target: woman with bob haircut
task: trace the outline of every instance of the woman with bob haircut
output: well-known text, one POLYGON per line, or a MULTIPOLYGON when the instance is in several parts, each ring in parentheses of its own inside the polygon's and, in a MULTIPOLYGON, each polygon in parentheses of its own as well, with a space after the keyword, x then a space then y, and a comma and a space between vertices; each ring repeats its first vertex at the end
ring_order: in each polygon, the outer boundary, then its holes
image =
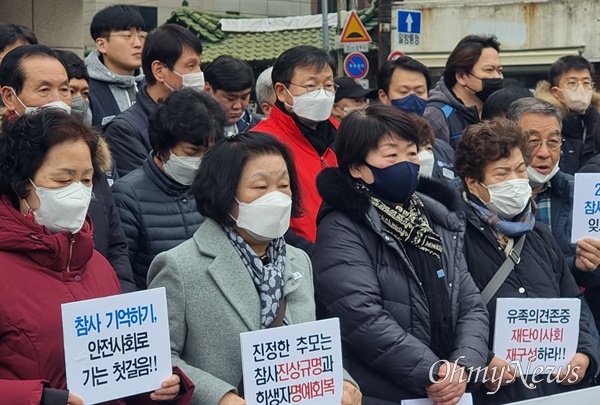
POLYGON ((549 228, 536 220, 533 212, 535 206, 531 199, 532 192, 526 169, 531 160, 532 150, 526 134, 514 123, 506 120, 481 122, 468 128, 456 150, 455 168, 463 183, 464 190, 461 196, 457 193, 446 195, 444 201, 451 209, 462 210, 466 215, 465 254, 470 272, 478 288, 483 291, 505 261, 516 253, 520 258, 512 270, 491 297, 487 306, 491 318, 490 337, 490 349, 487 359, 487 380, 491 378, 493 371, 498 376, 503 369, 505 374, 501 381, 487 381, 474 395, 475 404, 503 404, 560 393, 589 386, 590 379, 597 367, 597 355, 589 324, 587 312, 581 311, 577 352, 570 361, 570 366, 577 375, 571 376, 565 367, 553 379, 551 375, 526 376, 518 377, 519 370, 507 364, 504 353, 492 352, 497 298, 556 298, 573 297, 581 299, 582 295, 549 228), (522 243, 520 254, 518 246, 522 243))
MULTIPOLYGON (((247 403, 241 396, 242 366, 239 333, 316 320, 311 262, 305 252, 285 244, 283 236, 289 227, 290 217, 299 215, 300 199, 296 170, 288 148, 271 135, 258 132, 240 134, 218 142, 208 150, 192 186, 198 210, 206 219, 190 240, 157 256, 150 267, 148 275, 149 288, 166 287, 168 304, 172 357, 173 364, 182 368, 195 384, 203 388, 194 393, 191 403, 199 405, 234 405, 247 403)), ((343 404, 360 404, 360 393, 350 382, 345 382, 343 404)))
MULTIPOLYGON (((351 112, 340 125, 336 140, 339 168, 325 169, 317 179, 317 186, 324 202, 319 213, 316 247, 313 258, 317 303, 321 317, 339 317, 343 342, 344 365, 363 390, 363 404, 398 404, 402 399, 429 397, 436 403, 456 404, 467 389, 466 375, 451 375, 453 363, 457 362, 456 369, 484 366, 487 354, 488 316, 479 293, 469 274, 463 254, 465 222, 462 213, 451 212, 431 197, 415 192, 419 183, 432 180, 419 179, 418 128, 410 115, 391 106, 371 105, 364 110, 351 112)), ((433 187, 447 193, 446 185, 436 182, 433 187)))
POLYGON ((197 210, 191 187, 192 181, 202 161, 202 157, 208 148, 217 141, 223 138, 224 113, 218 104, 208 94, 189 88, 185 88, 172 92, 163 103, 159 104, 149 117, 149 139, 153 149, 141 166, 118 180, 112 187, 115 203, 119 211, 129 249, 129 259, 132 267, 137 289, 146 289, 147 272, 151 262, 157 254, 170 249, 190 238, 198 228, 204 219, 197 210))
MULTIPOLYGON (((87 212, 91 198, 93 182, 97 180, 101 160, 108 159, 108 152, 99 135, 79 119, 53 108, 44 108, 35 113, 26 115, 10 122, 5 122, 0 141, 0 289, 2 295, 0 301, 0 389, 3 403, 53 404, 78 405, 84 403, 76 394, 67 390, 62 327, 61 304, 118 294, 121 292, 116 274, 106 259, 94 249, 92 237, 93 228, 87 212)), ((162 388, 150 394, 149 399, 157 401, 172 400, 179 394, 183 377, 172 375, 163 382, 162 388)), ((111 403, 124 405, 125 399, 111 403)), ((143 401, 148 396, 135 396, 143 401)))

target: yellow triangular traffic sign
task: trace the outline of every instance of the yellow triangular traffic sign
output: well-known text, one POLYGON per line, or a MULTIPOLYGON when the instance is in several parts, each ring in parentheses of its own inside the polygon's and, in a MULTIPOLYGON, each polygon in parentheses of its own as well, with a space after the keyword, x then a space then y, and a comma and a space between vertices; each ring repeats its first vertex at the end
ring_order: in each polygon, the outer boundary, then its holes
POLYGON ((373 42, 371 38, 357 14, 355 10, 351 10, 349 14, 343 29, 339 42, 343 44, 346 43, 368 43, 373 42))

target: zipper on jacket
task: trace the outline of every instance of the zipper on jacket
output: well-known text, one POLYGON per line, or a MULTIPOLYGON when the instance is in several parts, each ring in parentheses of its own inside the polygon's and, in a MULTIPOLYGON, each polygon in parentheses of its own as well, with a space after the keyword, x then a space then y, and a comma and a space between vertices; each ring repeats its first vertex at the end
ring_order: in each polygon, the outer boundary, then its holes
POLYGON ((73 254, 73 249, 75 241, 75 237, 73 236, 71 239, 69 249, 69 255, 66 270, 68 272, 70 272, 70 268, 73 254))
POLYGON ((322 165, 326 168, 330 167, 329 166, 329 165, 325 159, 324 160, 323 156, 320 156, 320 158, 322 165))

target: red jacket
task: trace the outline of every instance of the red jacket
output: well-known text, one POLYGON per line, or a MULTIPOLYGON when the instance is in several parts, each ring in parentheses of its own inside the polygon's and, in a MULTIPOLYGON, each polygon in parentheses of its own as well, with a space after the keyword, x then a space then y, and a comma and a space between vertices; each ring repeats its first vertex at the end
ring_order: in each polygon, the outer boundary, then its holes
MULTIPOLYGON (((268 118, 255 126, 252 131, 269 133, 276 137, 290 148, 296 165, 302 201, 303 216, 299 218, 292 218, 290 227, 299 235, 314 243, 316 238, 316 217, 322 201, 316 187, 316 177, 325 167, 337 167, 337 159, 335 153, 329 147, 321 157, 296 125, 292 117, 279 109, 277 105, 274 105, 268 118)), ((338 129, 339 124, 331 117, 329 121, 338 129)))
POLYGON ((94 250, 91 222, 85 222, 83 229, 72 237, 66 232, 51 234, 46 228, 27 219, 13 207, 6 197, 0 197, 0 402, 10 404, 39 404, 44 386, 66 390, 66 383, 61 315, 61 304, 76 301, 112 295, 120 293, 120 286, 115 273, 106 259, 94 250), (72 248, 70 271, 66 270, 72 248))

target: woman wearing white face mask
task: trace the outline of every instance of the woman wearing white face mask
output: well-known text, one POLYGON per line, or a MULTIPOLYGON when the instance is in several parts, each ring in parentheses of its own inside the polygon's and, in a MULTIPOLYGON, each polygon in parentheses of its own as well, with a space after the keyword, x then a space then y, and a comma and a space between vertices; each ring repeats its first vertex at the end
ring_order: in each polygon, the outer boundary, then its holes
MULTIPOLYGON (((76 118, 55 109, 44 109, 6 124, 0 140, 0 264, 0 390, 3 403, 56 404, 84 404, 76 394, 66 389, 61 313, 61 304, 117 294, 121 292, 116 275, 107 260, 94 249, 91 220, 86 215, 91 196, 91 188, 99 167, 99 135, 76 118)), ((150 398, 173 399, 179 392, 180 377, 172 376, 166 380, 168 386, 155 392, 150 398)))
MULTIPOLYGON (((315 320, 314 293, 310 260, 304 252, 285 243, 283 235, 289 227, 290 217, 299 215, 300 202, 295 168, 288 149, 273 137, 264 133, 243 133, 214 145, 205 155, 201 169, 192 186, 199 211, 207 218, 191 239, 177 247, 156 257, 148 272, 149 288, 167 287, 172 362, 191 374, 193 382, 204 388, 195 392, 192 403, 202 405, 232 405, 245 404, 241 391, 242 369, 239 333, 315 320)), ((358 404, 360 393, 348 382, 345 391, 346 404, 358 404)))
MULTIPOLYGON (((450 198, 445 202, 454 209, 465 211, 468 222, 464 246, 469 269, 484 298, 487 294, 485 289, 504 262, 516 253, 521 258, 497 289, 489 290, 488 310, 490 315, 490 350, 493 346, 494 320, 497 298, 541 298, 582 297, 563 256, 549 229, 543 224, 537 223, 532 212, 531 191, 526 169, 531 159, 531 149, 526 136, 515 123, 503 121, 486 121, 467 128, 461 141, 456 150, 455 168, 464 184, 463 197, 450 198)), ((538 377, 535 389, 531 389, 518 378, 512 379, 515 374, 514 370, 507 370, 497 393, 490 395, 485 394, 498 388, 496 384, 488 381, 475 395, 475 403, 488 404, 500 404, 554 394, 588 386, 597 364, 596 352, 586 312, 582 311, 579 325, 580 329, 576 355, 569 361, 571 366, 577 366, 576 377, 562 383, 548 382, 546 376, 538 377)), ((488 359, 488 379, 495 367, 497 376, 501 368, 508 366, 503 353, 494 354, 491 350, 488 359)), ((527 384, 531 383, 531 376, 526 376, 527 384)))
POLYGON ((141 166, 118 180, 112 187, 113 196, 120 215, 129 247, 129 255, 136 285, 140 289, 146 289, 146 276, 149 265, 157 254, 172 248, 191 237, 204 219, 197 210, 190 186, 208 147, 223 137, 224 114, 218 105, 210 96, 192 89, 184 89, 173 92, 149 117, 149 137, 153 150, 141 166))

